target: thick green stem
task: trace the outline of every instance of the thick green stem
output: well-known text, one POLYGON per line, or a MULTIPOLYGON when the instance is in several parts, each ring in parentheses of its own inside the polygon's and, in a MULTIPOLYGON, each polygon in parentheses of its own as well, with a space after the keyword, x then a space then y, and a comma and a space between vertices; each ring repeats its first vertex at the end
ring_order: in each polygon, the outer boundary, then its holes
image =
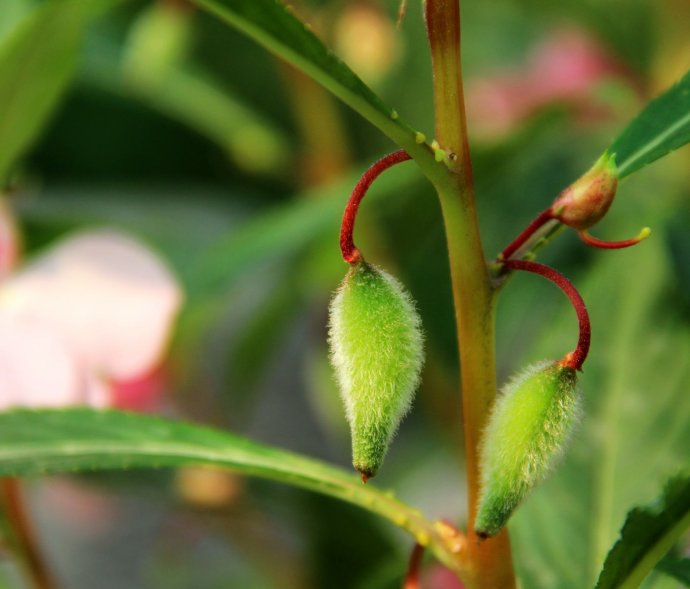
POLYGON ((465 120, 460 58, 460 27, 459 0, 426 0, 425 16, 432 57, 436 113, 436 140, 449 155, 446 173, 436 174, 432 178, 440 196, 448 245, 461 366, 465 449, 468 489, 468 562, 471 586, 476 589, 502 588, 509 589, 515 585, 510 544, 506 531, 491 540, 480 541, 474 533, 474 521, 479 494, 479 475, 478 452, 480 437, 496 394, 494 323, 494 293, 480 239, 465 120))
POLYGON ((496 393, 494 329, 494 296, 480 242, 472 190, 465 186, 462 177, 453 175, 445 185, 437 186, 441 201, 447 238, 460 354, 466 467, 468 490, 468 559, 473 588, 509 588, 515 585, 509 539, 505 531, 493 539, 481 541, 474 534, 474 521, 479 495, 479 441, 496 393))
POLYGON ((465 110, 460 58, 460 15, 459 0, 425 0, 425 21, 431 50, 436 121, 436 138, 440 145, 451 156, 446 163, 451 170, 463 175, 468 187, 472 186, 471 166, 465 116, 465 110))

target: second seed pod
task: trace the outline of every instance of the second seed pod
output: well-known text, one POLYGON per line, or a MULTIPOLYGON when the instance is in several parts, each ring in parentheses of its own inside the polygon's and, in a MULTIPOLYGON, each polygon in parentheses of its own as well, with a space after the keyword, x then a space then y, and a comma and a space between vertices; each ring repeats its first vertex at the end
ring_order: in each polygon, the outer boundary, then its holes
POLYGON ((513 512, 534 486, 544 479, 562 455, 580 414, 580 403, 576 385, 576 371, 560 362, 546 361, 531 366, 506 385, 502 394, 497 400, 484 433, 481 450, 481 493, 474 531, 481 537, 492 537, 502 529, 513 512))

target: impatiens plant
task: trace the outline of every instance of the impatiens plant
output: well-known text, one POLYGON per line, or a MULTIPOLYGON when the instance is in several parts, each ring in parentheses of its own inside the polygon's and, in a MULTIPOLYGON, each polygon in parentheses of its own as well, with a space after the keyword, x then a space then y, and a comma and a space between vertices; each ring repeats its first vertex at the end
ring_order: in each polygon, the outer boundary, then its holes
MULTIPOLYGON (((591 458, 568 450, 578 436, 605 439, 609 432, 589 427, 591 401, 600 393, 579 382, 591 363, 626 397, 623 382, 639 359, 639 332, 618 326, 616 315, 602 320, 580 283, 536 259, 555 237, 572 228, 579 238, 578 257, 599 256, 619 274, 597 278, 599 288, 627 288, 622 279, 635 272, 635 257, 655 246, 647 226, 632 238, 610 242, 597 225, 612 211, 624 212, 625 203, 616 198, 623 179, 690 142, 690 72, 646 104, 604 149, 589 154, 590 163, 577 174, 559 173, 559 188, 535 210, 514 210, 515 219, 533 215, 526 227, 515 225, 495 256, 484 248, 490 228, 481 226, 463 89, 459 0, 424 0, 421 4, 431 59, 435 130, 432 138, 407 121, 403 109, 388 105, 318 38, 319 25, 299 18, 310 9, 276 0, 196 0, 188 2, 158 2, 140 25, 123 74, 130 91, 197 124, 207 136, 219 130, 167 86, 176 81, 174 65, 187 46, 186 17, 196 9, 241 32, 289 64, 286 76, 317 103, 307 75, 351 108, 397 146, 331 199, 306 199, 290 212, 260 219, 252 234, 239 231, 193 265, 201 277, 189 305, 205 299, 223 280, 238 285, 245 265, 251 266, 271 246, 283 256, 297 252, 310 231, 318 233, 323 219, 343 214, 339 235, 333 231, 326 247, 340 251, 347 274, 331 298, 327 342, 350 436, 354 472, 216 429, 146 415, 94 408, 12 409, 0 415, 0 475, 7 477, 122 468, 213 466, 310 490, 358 506, 411 534, 409 565, 394 572, 405 588, 460 586, 475 589, 527 587, 636 587, 656 568, 687 582, 688 560, 683 557, 682 539, 690 525, 690 497, 686 455, 659 466, 669 481, 658 503, 631 511, 617 542, 602 563, 613 537, 574 526, 565 529, 573 503, 553 499, 564 487, 549 487, 562 462, 565 482, 588 477, 575 467, 591 458), (396 277, 399 260, 355 243, 355 230, 372 234, 362 203, 388 180, 390 201, 406 191, 404 179, 414 165, 438 194, 447 249, 457 341, 462 418, 448 415, 449 431, 463 439, 462 492, 467 504, 457 520, 430 518, 377 485, 403 419, 425 397, 425 378, 447 377, 434 362, 438 349, 426 335, 425 316, 413 298, 415 290, 396 277), (561 326, 554 321, 542 355, 499 388, 496 352, 496 311, 499 298, 511 299, 510 282, 516 274, 535 274, 557 285, 575 310, 563 320, 578 324, 579 334, 573 348, 559 349, 561 326), (147 54, 145 39, 163 20, 174 23, 147 54), (613 351, 596 347, 608 331, 619 332, 613 351), (425 579, 423 558, 427 552, 436 560, 425 579), (593 570, 574 571, 570 561, 592 564, 593 570), (567 548, 571 543, 593 553, 585 557, 567 548), (147 67, 155 62, 160 77, 147 76, 147 67), (624 254, 629 267, 614 264, 624 254)), ((17 270, 8 270, 16 256, 12 219, 0 210, 0 403, 1 407, 88 404, 99 407, 116 405, 117 383, 147 374, 156 364, 181 300, 180 288, 161 262, 130 239, 114 233, 79 233, 17 270)), ((101 12, 85 0, 53 0, 34 11, 0 46, 0 108, 13 109, 0 128, 12 141, 0 142, 0 180, 9 188, 14 167, 47 118, 66 83, 55 71, 56 47, 34 51, 32 41, 47 31, 67 58, 61 62, 67 73, 83 27, 101 12), (24 116, 21 105, 40 104, 24 116), (43 89, 25 82, 42 78, 43 89), (28 59, 26 72, 15 64, 28 59)), ((499 113, 500 133, 550 101, 579 101, 592 83, 608 75, 626 81, 630 74, 594 42, 570 36, 570 44, 547 44, 526 72, 502 81, 518 88, 517 115, 499 113), (573 50, 583 66, 568 74, 573 50)), ((598 520, 618 525, 612 488, 614 440, 601 451, 609 461, 594 475, 609 482, 593 500, 598 520)), ((49 585, 34 546, 19 532, 17 546, 37 587, 49 585)), ((250 134, 239 151, 248 159, 283 143, 250 134)), ((325 115, 310 129, 313 142, 338 128, 325 115)), ((281 280, 299 284, 316 263, 281 274, 281 280)), ((192 76, 181 86, 197 97, 209 89, 192 76)), ((648 292, 656 278, 638 273, 635 287, 648 292)), ((653 384, 661 404, 666 387, 675 386, 671 372, 668 381, 653 384)), ((214 94, 215 111, 227 114, 228 100, 214 94)), ((607 401, 601 410, 615 415, 626 408, 607 401)), ((398 239, 417 245, 417 235, 410 232, 398 239)), ((669 438, 689 424, 674 422, 669 438)), ((521 358, 517 344, 506 366, 521 358)), ((441 505, 437 508, 451 516, 457 506, 441 505)), ((342 269, 329 262, 328 277, 342 269)), ((488 118, 486 104, 473 107, 488 118)), ((687 368, 675 366, 680 381, 687 368)), ((639 455, 650 450, 640 442, 639 455)))

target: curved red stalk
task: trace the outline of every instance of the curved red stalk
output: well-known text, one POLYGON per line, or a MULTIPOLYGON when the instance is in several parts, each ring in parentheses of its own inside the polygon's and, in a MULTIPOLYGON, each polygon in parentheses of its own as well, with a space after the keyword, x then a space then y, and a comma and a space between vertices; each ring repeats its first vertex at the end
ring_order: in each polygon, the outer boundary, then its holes
POLYGON ((420 544, 416 543, 410 556, 407 573, 406 574, 403 585, 403 589, 421 589, 420 580, 420 575, 421 563, 424 551, 424 547, 420 544))
POLYGON ((550 207, 539 214, 503 251, 498 258, 501 260, 507 260, 534 235, 536 231, 549 221, 555 218, 550 207))
POLYGON ((354 225, 360 203, 373 182, 382 172, 396 164, 412 159, 405 150, 399 150, 384 157, 372 165, 363 175, 354 188, 346 206, 341 226, 340 241, 340 247, 344 260, 350 264, 354 264, 361 259, 361 255, 354 243, 353 238, 354 225))
POLYGON ((579 231, 578 234, 581 240, 586 244, 593 247, 604 249, 621 249, 633 246, 647 238, 651 233, 649 228, 645 226, 636 237, 630 239, 618 241, 605 241, 592 236, 586 231, 579 231))
POLYGON ((577 315, 579 324, 579 338, 575 350, 565 356, 561 362, 562 365, 580 371, 589 351, 591 336, 591 328, 589 316, 583 299, 572 283, 562 274, 546 265, 529 261, 509 260, 504 263, 505 268, 513 270, 523 270, 540 275, 550 280, 562 289, 571 301, 577 315))

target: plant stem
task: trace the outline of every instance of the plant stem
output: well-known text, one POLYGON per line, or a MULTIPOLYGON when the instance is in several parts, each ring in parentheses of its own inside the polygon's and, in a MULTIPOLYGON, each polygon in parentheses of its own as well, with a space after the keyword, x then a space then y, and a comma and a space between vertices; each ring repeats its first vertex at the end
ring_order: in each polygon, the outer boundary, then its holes
POLYGON ((0 501, 3 505, 6 517, 11 529, 12 539, 15 545, 23 567, 33 589, 54 589, 56 585, 43 558, 34 534, 27 514, 18 480, 13 478, 0 478, 0 501))
POLYGON ((466 126, 464 97, 461 73, 460 52, 460 13, 459 0, 426 0, 425 5, 425 21, 431 50, 436 120, 436 137, 442 149, 457 157, 450 158, 449 167, 465 176, 468 185, 472 185, 471 166, 466 126))
POLYGON ((471 578, 465 580, 473 589, 496 588, 509 589, 515 586, 510 544, 506 531, 492 539, 480 542, 474 531, 474 522, 479 494, 479 476, 478 449, 480 437, 496 394, 494 329, 495 325, 494 290, 491 283, 480 238, 465 120, 460 57, 460 13, 459 0, 425 0, 425 18, 431 51, 435 98, 436 138, 440 145, 449 155, 446 161, 447 173, 431 177, 439 194, 448 244, 460 357, 468 496, 468 563, 471 578))
POLYGON ((424 551, 424 547, 418 543, 416 543, 409 559, 408 570, 405 577, 403 585, 403 589, 421 589, 420 582, 420 572, 424 551))
POLYGON ((480 542, 474 531, 474 522, 479 496, 479 441, 496 394, 494 324, 494 297, 481 247, 471 191, 461 191, 449 183, 449 187, 439 187, 439 191, 447 236, 460 356, 466 467, 468 491, 468 557, 472 574, 471 586, 476 589, 501 587, 508 589, 515 586, 510 545, 507 532, 503 532, 494 538, 480 542))

